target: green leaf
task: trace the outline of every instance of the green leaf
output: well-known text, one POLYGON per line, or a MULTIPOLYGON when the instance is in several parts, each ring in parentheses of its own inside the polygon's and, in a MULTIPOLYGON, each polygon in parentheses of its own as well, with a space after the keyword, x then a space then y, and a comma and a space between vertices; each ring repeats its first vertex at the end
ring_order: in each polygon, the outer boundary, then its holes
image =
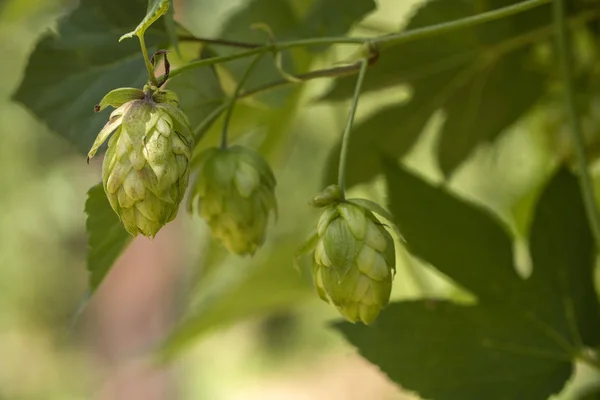
MULTIPOLYGON (((188 116, 192 130, 196 129, 208 117, 228 99, 221 87, 220 82, 213 67, 206 67, 204 68, 197 68, 184 74, 175 77, 169 80, 167 84, 168 89, 175 91, 179 97, 181 110, 188 116)), ((210 58, 216 56, 213 52, 206 49, 202 53, 200 59, 210 58)), ((208 129, 210 124, 205 127, 208 129)))
POLYGON ((113 90, 106 94, 97 106, 95 111, 97 112, 101 111, 107 107, 110 106, 114 108, 117 108, 129 101, 136 99, 144 99, 144 93, 142 90, 135 88, 119 88, 113 90))
POLYGON ((391 163, 387 168, 391 208, 410 248, 419 256, 450 277, 470 288, 478 297, 476 305, 468 306, 433 300, 393 303, 383 312, 378 321, 368 328, 341 322, 335 325, 363 355, 405 388, 419 392, 421 396, 438 400, 513 399, 541 400, 561 390, 574 369, 573 364, 583 347, 592 347, 600 343, 600 313, 592 284, 594 248, 576 177, 564 168, 559 170, 547 186, 537 204, 530 238, 534 272, 527 281, 507 272, 513 268, 503 229, 486 213, 440 189, 433 187, 391 163))
POLYGON ((133 37, 135 35, 140 36, 144 35, 145 31, 157 20, 162 16, 167 13, 171 2, 171 0, 148 0, 148 5, 145 17, 135 29, 135 30, 125 34, 119 38, 119 42, 125 39, 133 37))
MULTIPOLYGON (((382 171, 375 152, 380 151, 395 157, 402 157, 414 144, 425 122, 438 108, 446 111, 447 121, 442 130, 437 148, 440 167, 447 177, 481 142, 492 140, 529 110, 542 93, 547 77, 531 69, 531 49, 535 42, 526 40, 537 25, 540 14, 545 15, 543 10, 534 10, 523 14, 537 22, 529 25, 523 23, 524 16, 512 17, 439 36, 399 44, 383 52, 378 61, 368 72, 363 87, 363 93, 408 84, 416 94, 408 105, 390 108, 377 114, 359 126, 366 137, 355 140, 354 149, 367 149, 365 156, 367 167, 361 172, 348 173, 349 181, 355 183, 364 182, 382 171)), ((408 24, 407 30, 417 29, 470 16, 505 5, 492 2, 459 0, 453 1, 431 0, 418 10, 408 24)), ((323 100, 340 100, 352 97, 356 77, 340 78, 323 100)))
MULTIPOLYGON (((435 109, 434 105, 429 101, 438 89, 437 80, 431 80, 429 85, 422 85, 413 93, 411 101, 406 104, 395 105, 384 108, 355 126, 351 137, 348 154, 349 163, 346 168, 347 185, 351 186, 363 182, 368 182, 382 172, 381 155, 400 157, 409 151, 416 142, 435 109)), ((325 184, 337 181, 337 177, 341 145, 341 139, 331 151, 329 155, 325 172, 325 184)))
POLYGON ((285 309, 313 295, 312 283, 307 281, 307 277, 302 277, 291 268, 285 267, 290 265, 297 244, 295 240, 279 244, 266 260, 255 260, 251 263, 243 265, 230 259, 216 268, 212 269, 213 273, 203 277, 199 287, 195 291, 198 295, 191 303, 190 311, 165 342, 162 348, 162 355, 167 358, 175 356, 209 330, 224 326, 248 317, 263 315, 271 312, 285 309))
POLYGON ((533 275, 525 282, 531 303, 536 305, 535 312, 538 318, 555 327, 555 331, 571 343, 593 347, 600 345, 600 311, 593 283, 593 268, 595 257, 593 238, 588 224, 583 202, 579 195, 580 189, 576 178, 566 170, 562 168, 547 186, 537 205, 531 228, 530 243, 530 251, 534 269, 533 275))
POLYGON ((572 373, 570 357, 558 344, 550 340, 537 331, 525 320, 504 311, 489 310, 483 307, 461 306, 442 301, 431 300, 390 304, 369 328, 340 322, 336 326, 352 344, 356 346, 364 357, 376 364, 392 379, 407 389, 417 391, 421 397, 437 400, 502 400, 509 399, 546 400, 548 396, 559 391, 572 373))
POLYGON ((104 191, 103 185, 101 183, 90 188, 85 206, 85 212, 87 216, 86 225, 86 229, 88 237, 88 247, 87 268, 90 274, 89 283, 92 294, 99 286, 110 270, 115 261, 126 247, 132 241, 132 236, 125 230, 118 217, 113 210, 110 205, 104 191))
POLYGON ((178 56, 181 56, 181 50, 179 46, 179 39, 178 32, 179 28, 175 20, 174 15, 174 8, 175 7, 171 6, 166 13, 164 20, 165 30, 169 39, 170 44, 175 50, 178 56))
MULTIPOLYGON (((376 9, 376 3, 372 0, 317 0, 312 5, 307 15, 301 28, 305 37, 324 37, 341 36, 347 33, 354 24, 362 19, 369 13, 376 9)), ((326 50, 328 46, 313 47, 309 50, 316 51, 326 50)))
POLYGON ((600 400, 600 384, 596 384, 591 387, 584 390, 577 396, 577 400, 600 400))
MULTIPOLYGON (((272 40, 265 31, 251 28, 255 24, 264 24, 268 26, 278 41, 293 39, 299 37, 299 22, 288 1, 252 0, 246 6, 230 17, 218 36, 224 39, 255 43, 268 43, 272 40)), ((251 74, 246 81, 246 88, 252 88, 276 80, 281 79, 281 75, 276 66, 274 57, 268 55, 258 62, 251 74)), ((291 91, 290 87, 262 94, 258 97, 272 106, 280 106, 291 91)), ((227 68, 238 82, 253 59, 252 58, 232 61, 225 64, 227 68)), ((286 72, 293 73, 295 64, 290 52, 284 52, 282 59, 282 65, 286 72)), ((223 57, 240 51, 234 48, 220 47, 215 47, 216 52, 223 57)))
POLYGON ((406 170, 394 165, 392 161, 388 161, 387 172, 390 201, 389 209, 395 217, 395 221, 406 241, 410 252, 433 265, 456 282, 482 299, 499 302, 505 302, 508 289, 518 285, 517 275, 513 265, 512 245, 508 228, 504 227, 498 219, 482 208, 469 204, 443 189, 433 187, 406 170))
MULTIPOLYGON (((533 106, 543 93, 546 78, 542 74, 527 69, 521 61, 523 59, 515 54, 487 64, 479 70, 467 84, 456 90, 454 94, 448 97, 445 108, 447 115, 447 119, 442 129, 440 140, 437 147, 437 154, 440 167, 446 176, 450 175, 481 141, 492 141, 503 131, 517 120, 533 106)), ((524 59, 527 54, 522 54, 524 59)))
MULTIPOLYGON (((29 60, 23 80, 13 97, 28 108, 52 130, 64 137, 82 153, 86 154, 99 131, 108 119, 109 110, 94 114, 94 107, 109 90, 121 87, 142 87, 148 77, 138 44, 133 41, 118 43, 119 33, 135 26, 145 6, 144 0, 89 0, 83 2, 69 15, 60 21, 57 34, 48 33, 41 38, 29 60), (118 19, 114 16, 118 9, 118 19)), ((157 44, 167 40, 163 30, 151 27, 146 34, 146 41, 151 53, 157 44)))

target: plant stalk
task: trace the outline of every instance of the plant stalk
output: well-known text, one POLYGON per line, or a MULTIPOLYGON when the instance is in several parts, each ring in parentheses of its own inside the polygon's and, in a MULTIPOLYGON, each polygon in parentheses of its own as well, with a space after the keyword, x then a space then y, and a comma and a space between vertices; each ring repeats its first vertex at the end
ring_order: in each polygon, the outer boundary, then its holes
POLYGON ((436 36, 490 22, 527 11, 549 3, 553 0, 527 0, 513 5, 482 13, 469 17, 408 31, 379 37, 372 40, 380 50, 402 43, 420 39, 432 36, 436 36))
MULTIPOLYGON (((156 77, 154 72, 154 68, 149 58, 145 42, 144 34, 143 32, 138 35, 139 40, 145 64, 147 69, 149 80, 153 86, 158 87, 158 81, 156 77)), ((162 81, 167 79, 163 76, 161 80, 162 81)))
POLYGON ((565 103, 571 127, 571 133, 576 157, 578 162, 580 185, 587 215, 595 241, 596 246, 596 250, 600 250, 600 216, 596 203, 594 185, 589 172, 582 125, 578 115, 575 99, 573 59, 571 44, 569 37, 566 19, 565 0, 554 0, 554 19, 557 44, 557 48, 564 85, 565 99, 565 103))
POLYGON ((346 184, 346 169, 349 146, 352 127, 359 100, 361 88, 365 77, 369 62, 369 59, 362 59, 360 69, 358 76, 356 85, 346 126, 343 134, 338 171, 338 186, 341 188, 342 196, 345 200, 346 184))

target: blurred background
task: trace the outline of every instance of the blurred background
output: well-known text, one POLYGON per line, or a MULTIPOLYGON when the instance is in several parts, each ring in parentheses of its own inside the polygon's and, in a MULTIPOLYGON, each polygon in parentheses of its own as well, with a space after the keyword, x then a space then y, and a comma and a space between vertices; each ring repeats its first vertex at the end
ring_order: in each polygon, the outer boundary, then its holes
MULTIPOLYGON (((62 138, 50 132, 23 107, 9 100, 20 81, 28 58, 39 35, 55 26, 55 20, 77 4, 72 0, 0 0, 1 81, 0 100, 0 400, 38 399, 43 400, 107 399, 316 400, 410 399, 417 398, 401 390, 374 366, 365 361, 327 325, 338 318, 337 313, 314 295, 310 279, 293 268, 294 249, 304 240, 318 214, 307 206, 307 200, 320 190, 326 155, 342 130, 348 106, 309 102, 328 82, 311 82, 294 92, 294 101, 275 112, 252 103, 239 106, 232 127, 239 141, 262 149, 273 165, 278 179, 277 195, 280 203, 280 218, 270 232, 268 243, 252 260, 229 256, 210 239, 201 220, 184 212, 152 241, 140 236, 125 252, 77 320, 73 320, 87 289, 85 218, 83 211, 87 189, 100 180, 100 163, 89 164, 62 138), (162 367, 152 356, 155 348, 176 329, 179 334, 169 343, 178 356, 162 367), (181 316, 191 313, 197 316, 194 326, 177 326, 181 316)), ((561 124, 535 112, 490 146, 480 146, 453 178, 451 189, 497 213, 514 229, 517 256, 535 193, 552 168, 557 152, 569 152, 561 140, 561 124)), ((393 299, 433 296, 464 296, 428 267, 402 253, 394 288, 393 299)), ((199 36, 216 37, 224 22, 247 0, 176 0, 177 19, 199 36)), ((380 0, 378 10, 356 27, 354 34, 371 35, 397 31, 399 22, 419 0, 380 0)), ((432 118, 415 149, 406 157, 406 163, 432 180, 441 180, 430 149, 442 116, 432 118)), ((358 119, 364 118, 381 106, 404 100, 406 93, 395 88, 387 93, 362 97, 358 119)), ((567 399, 599 378, 583 367, 561 397, 567 399)), ((353 188, 354 194, 386 203, 381 181, 353 188)), ((348 55, 341 52, 330 52, 314 61, 312 67, 327 65, 348 55)), ((586 125, 591 137, 598 133, 593 118, 586 125)), ((208 133, 207 142, 217 140, 217 126, 208 133)), ((526 258, 517 263, 527 273, 526 258)))

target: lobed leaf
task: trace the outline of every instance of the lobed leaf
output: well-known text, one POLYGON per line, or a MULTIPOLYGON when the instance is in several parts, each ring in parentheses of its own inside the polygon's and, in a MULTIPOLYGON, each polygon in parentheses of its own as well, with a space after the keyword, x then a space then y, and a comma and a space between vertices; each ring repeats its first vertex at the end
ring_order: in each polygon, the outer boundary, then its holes
POLYGON ((103 186, 101 183, 90 188, 85 206, 85 212, 87 216, 86 225, 86 229, 88 236, 88 247, 87 268, 90 274, 89 280, 90 290, 93 293, 99 286, 110 270, 112 266, 121 253, 132 240, 132 236, 125 230, 118 217, 111 207, 105 194, 103 186))

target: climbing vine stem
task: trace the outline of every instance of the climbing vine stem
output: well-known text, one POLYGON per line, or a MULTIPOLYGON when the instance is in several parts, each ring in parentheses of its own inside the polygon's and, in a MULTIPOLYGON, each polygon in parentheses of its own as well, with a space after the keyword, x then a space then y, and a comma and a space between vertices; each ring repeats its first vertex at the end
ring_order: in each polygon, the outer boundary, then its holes
POLYGON ((600 250, 600 215, 596 206, 595 195, 593 184, 588 168, 588 162, 585 149, 585 144, 581 122, 578 115, 575 99, 573 63, 573 58, 566 20, 565 0, 554 0, 554 19, 558 54, 563 78, 564 88, 565 104, 568 114, 569 121, 571 126, 570 128, 576 156, 578 162, 580 183, 587 215, 594 237, 596 245, 596 250, 600 250))
POLYGON ((338 185, 342 191, 342 195, 345 199, 346 179, 346 169, 349 146, 352 127, 360 95, 361 88, 365 77, 369 62, 366 58, 361 61, 361 64, 349 113, 346 126, 343 134, 338 173, 338 185))

